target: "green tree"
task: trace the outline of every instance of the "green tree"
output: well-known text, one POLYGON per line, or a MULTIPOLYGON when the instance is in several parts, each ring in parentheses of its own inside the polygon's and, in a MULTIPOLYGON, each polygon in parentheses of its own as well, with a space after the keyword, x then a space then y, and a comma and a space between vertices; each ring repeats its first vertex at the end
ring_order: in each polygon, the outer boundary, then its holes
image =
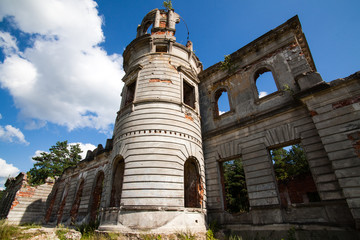
POLYGON ((248 196, 245 177, 244 170, 242 163, 241 158, 236 158, 236 159, 229 161, 223 163, 223 171, 225 190, 225 194, 227 210, 232 213, 245 212, 249 210, 249 205, 248 196))
POLYGON ((299 144, 294 144, 288 151, 284 148, 275 149, 271 151, 272 160, 274 165, 275 174, 278 181, 286 181, 297 176, 304 174, 309 173, 309 167, 307 159, 305 154, 302 148, 299 144))
POLYGON ((79 144, 69 145, 67 141, 57 142, 56 145, 51 147, 48 152, 42 152, 39 156, 33 157, 34 162, 35 160, 34 167, 27 173, 30 184, 41 184, 45 182, 46 178, 60 176, 65 169, 69 167, 74 166, 81 160, 80 154, 82 151, 80 148, 79 144))

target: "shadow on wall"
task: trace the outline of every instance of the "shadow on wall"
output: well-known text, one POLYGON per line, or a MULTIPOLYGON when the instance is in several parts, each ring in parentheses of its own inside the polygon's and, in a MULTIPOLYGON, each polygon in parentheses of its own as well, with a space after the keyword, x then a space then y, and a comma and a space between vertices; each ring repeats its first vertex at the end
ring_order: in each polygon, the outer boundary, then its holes
POLYGON ((43 199, 39 199, 29 204, 26 208, 23 214, 21 220, 20 218, 19 224, 32 223, 42 223, 42 222, 44 218, 46 207, 46 201, 41 200, 43 199))

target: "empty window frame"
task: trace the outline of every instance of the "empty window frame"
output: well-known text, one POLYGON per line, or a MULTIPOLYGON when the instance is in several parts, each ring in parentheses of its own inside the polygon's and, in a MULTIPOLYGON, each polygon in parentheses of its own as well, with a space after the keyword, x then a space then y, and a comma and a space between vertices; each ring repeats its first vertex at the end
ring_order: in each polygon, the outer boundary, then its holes
POLYGON ((125 101, 125 105, 127 105, 133 102, 134 100, 135 91, 136 85, 136 81, 133 81, 132 83, 127 86, 126 96, 125 101))
POLYGON ((315 183, 311 174, 306 155, 300 144, 295 144, 284 147, 270 150, 271 157, 278 186, 282 206, 287 207, 291 204, 315 202, 321 201, 315 184, 315 183))
POLYGON ((156 45, 155 47, 155 51, 158 53, 167 53, 168 49, 167 45, 156 45))
POLYGON ((184 80, 183 83, 183 100, 184 104, 185 104, 195 109, 195 90, 193 86, 188 83, 184 80))
POLYGON ((278 87, 277 87, 273 73, 270 69, 266 67, 262 67, 256 71, 254 75, 254 79, 256 86, 257 90, 258 98, 262 98, 270 94, 278 91, 278 87))
POLYGON ((220 162, 221 177, 223 189, 224 205, 225 210, 231 213, 243 213, 249 211, 249 201, 244 170, 241 157, 238 157, 231 160, 220 162))
POLYGON ((226 89, 225 88, 221 88, 217 90, 214 97, 215 102, 214 109, 214 116, 217 117, 225 113, 230 111, 230 105, 228 93, 226 89))
POLYGON ((188 158, 185 163, 184 166, 184 201, 185 207, 192 208, 200 208, 202 204, 202 200, 203 190, 201 183, 201 179, 196 159, 192 158, 188 158))

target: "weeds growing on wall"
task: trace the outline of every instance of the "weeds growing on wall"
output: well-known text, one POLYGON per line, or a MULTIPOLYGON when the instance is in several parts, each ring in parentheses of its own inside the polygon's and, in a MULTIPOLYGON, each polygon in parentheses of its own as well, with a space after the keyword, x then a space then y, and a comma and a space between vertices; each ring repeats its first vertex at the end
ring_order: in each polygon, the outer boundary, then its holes
POLYGON ((163 2, 163 4, 164 8, 166 8, 169 12, 169 10, 173 10, 172 3, 172 1, 171 0, 167 0, 163 2))

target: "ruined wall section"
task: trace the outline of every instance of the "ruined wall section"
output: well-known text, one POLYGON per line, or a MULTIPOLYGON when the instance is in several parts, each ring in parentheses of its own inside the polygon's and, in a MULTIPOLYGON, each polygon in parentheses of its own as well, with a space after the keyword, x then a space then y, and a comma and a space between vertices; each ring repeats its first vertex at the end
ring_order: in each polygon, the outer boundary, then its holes
POLYGON ((294 17, 285 23, 232 54, 230 64, 227 69, 223 67, 223 63, 219 63, 205 70, 200 76, 200 103, 203 131, 203 140, 206 174, 209 217, 219 221, 223 224, 229 224, 233 222, 259 224, 284 223, 334 223, 346 225, 352 223, 352 218, 333 169, 313 121, 310 111, 293 96, 307 85, 314 85, 323 82, 317 73, 298 19, 294 17), (279 192, 269 150, 275 148, 290 145, 296 143, 300 143, 304 149, 307 157, 312 175, 322 202, 303 204, 300 212, 296 207, 285 210, 281 205, 279 192), (221 180, 220 162, 236 158, 241 157, 244 168, 250 208, 250 212, 234 215, 225 211, 224 192, 221 180), (256 72, 264 67, 272 72, 277 89, 278 90, 264 97, 260 97, 256 85, 256 72), (219 89, 226 89, 229 97, 230 111, 220 115, 215 112, 217 104, 215 94, 219 89))
POLYGON ((36 223, 41 223, 43 217, 45 213, 46 205, 46 200, 53 186, 54 181, 48 178, 45 183, 38 186, 32 186, 27 182, 27 178, 25 173, 20 173, 16 178, 12 179, 8 179, 6 183, 6 189, 3 197, 0 203, 0 208, 1 218, 6 218, 9 222, 13 224, 36 223))
POLYGON ((308 106, 317 129, 336 175, 352 214, 356 221, 357 229, 360 225, 360 180, 360 167, 359 163, 360 153, 360 104, 359 106, 360 98, 360 73, 358 72, 348 77, 332 81, 328 84, 324 84, 309 88, 298 97, 308 106), (311 92, 317 92, 314 94, 308 94, 311 92))
POLYGON ((112 147, 111 138, 104 149, 101 144, 93 151, 88 151, 86 158, 80 162, 77 166, 66 169, 62 175, 59 178, 54 186, 52 191, 47 200, 46 212, 44 215, 44 222, 51 225, 62 224, 68 225, 72 223, 77 224, 86 223, 90 221, 90 210, 94 195, 94 186, 99 172, 104 172, 105 174, 103 185, 104 190, 102 190, 100 208, 106 206, 106 189, 111 185, 107 182, 111 181, 111 169, 108 158, 109 152, 111 152, 112 147), (81 181, 84 181, 83 186, 80 188, 81 181), (79 190, 83 192, 79 196, 79 190), (74 203, 79 206, 74 207, 74 203))

